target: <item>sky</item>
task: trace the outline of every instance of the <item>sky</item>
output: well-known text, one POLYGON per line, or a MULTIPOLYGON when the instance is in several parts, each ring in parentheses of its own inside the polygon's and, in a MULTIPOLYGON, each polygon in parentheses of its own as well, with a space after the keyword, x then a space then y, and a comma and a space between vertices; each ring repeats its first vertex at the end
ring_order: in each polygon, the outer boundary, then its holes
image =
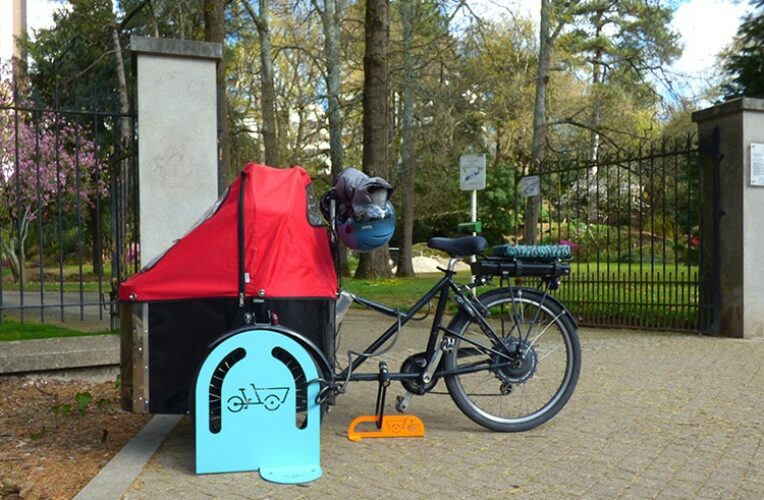
MULTIPOLYGON (((668 69, 673 73, 682 73, 683 77, 675 76, 674 89, 690 97, 702 90, 708 80, 712 80, 718 68, 715 61, 716 54, 730 43, 740 23, 740 18, 751 9, 747 0, 674 0, 678 6, 674 16, 673 29, 680 34, 684 48, 684 54, 668 69)), ((503 13, 513 13, 531 17, 538 21, 540 6, 539 0, 472 0, 475 12, 489 17, 503 13)), ((52 23, 52 12, 67 2, 60 0, 27 0, 28 10, 28 25, 32 30, 50 27, 52 23)), ((0 59, 5 60, 10 58, 12 43, 12 0, 0 0, 0 59)))
MULTIPOLYGON (((680 35, 681 42, 684 48, 682 56, 667 69, 672 81, 671 91, 694 99, 718 76, 719 68, 716 59, 717 54, 731 43, 737 31, 742 17, 751 10, 748 0, 673 0, 676 7, 672 24, 673 30, 680 35)), ((537 24, 540 17, 540 2, 536 0, 471 0, 479 5, 473 10, 480 15, 490 15, 512 13, 531 17, 537 24)), ((661 93, 669 93, 669 88, 659 89, 661 93)))
MULTIPOLYGON (((60 9, 65 2, 58 0, 53 1, 49 0, 27 0, 27 19, 28 27, 34 29, 47 28, 52 25, 52 14, 56 9, 60 9)), ((12 51, 12 12, 13 0, 0 0, 0 59, 6 61, 10 58, 12 51)))
POLYGON ((684 50, 681 58, 673 64, 672 71, 688 75, 684 84, 690 88, 684 93, 697 94, 721 71, 716 59, 718 52, 730 44, 737 31, 742 17, 751 10, 749 2, 733 2, 729 0, 692 0, 681 5, 675 12, 673 23, 675 31, 681 34, 684 50))

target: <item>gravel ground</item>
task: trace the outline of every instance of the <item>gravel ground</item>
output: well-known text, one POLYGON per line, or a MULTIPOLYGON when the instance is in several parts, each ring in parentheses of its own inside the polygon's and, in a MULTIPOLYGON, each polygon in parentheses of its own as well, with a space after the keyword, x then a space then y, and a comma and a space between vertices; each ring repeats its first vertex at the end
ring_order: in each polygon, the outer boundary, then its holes
POLYGON ((0 376, 0 498, 49 499, 68 499, 75 495, 121 448, 148 420, 147 416, 127 413, 119 409, 119 394, 114 382, 102 383, 37 379, 13 376, 0 376), (76 398, 78 394, 84 407, 81 414, 76 398), (91 400, 85 405, 88 394, 91 400))

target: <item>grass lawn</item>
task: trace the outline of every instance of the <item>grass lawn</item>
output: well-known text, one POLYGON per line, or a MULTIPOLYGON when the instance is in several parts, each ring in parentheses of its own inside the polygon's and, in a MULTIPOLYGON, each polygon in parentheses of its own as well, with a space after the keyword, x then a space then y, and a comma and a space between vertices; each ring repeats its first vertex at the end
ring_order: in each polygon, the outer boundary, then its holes
MULTIPOLYGON (((343 288, 357 295, 383 304, 393 308, 398 308, 403 311, 407 310, 412 306, 433 286, 441 279, 443 273, 424 273, 412 278, 393 278, 373 280, 364 280, 344 278, 342 282, 343 288)), ((468 283, 471 278, 469 271, 457 273, 457 283, 468 283)))
MULTIPOLYGON (((63 291, 68 292, 80 292, 80 271, 79 264, 64 264, 63 269, 63 291)), ((43 269, 43 287, 45 291, 59 291, 61 287, 60 280, 61 271, 57 265, 47 266, 43 269)), ((82 270, 82 290, 86 292, 99 292, 99 276, 93 273, 91 264, 84 263, 82 270)), ((40 291, 40 269, 36 267, 27 267, 24 291, 40 291)), ((20 291, 20 285, 12 279, 10 268, 3 267, 3 290, 20 291)), ((110 291, 111 269, 110 263, 105 263, 103 272, 100 278, 100 291, 110 291)))
MULTIPOLYGON (((110 291, 111 286, 108 278, 104 278, 100 285, 100 290, 98 281, 87 281, 82 283, 82 292, 102 292, 106 293, 110 291)), ((80 282, 63 282, 63 288, 64 292, 74 292, 78 293, 80 290, 80 282)), ((45 282, 43 287, 46 292, 57 292, 61 290, 61 284, 57 282, 45 282)), ((34 283, 27 282, 24 286, 24 292, 39 292, 41 287, 39 281, 34 283)), ((20 291, 20 287, 18 283, 3 283, 3 289, 9 291, 20 291)))
MULTIPOLYGON (((573 263, 570 277, 562 277, 560 289, 553 293, 585 324, 604 324, 658 327, 692 328, 697 320, 698 289, 697 284, 698 266, 667 266, 657 265, 653 268, 646 264, 616 264, 599 263, 599 270, 597 263, 573 263)), ((420 274, 414 278, 396 278, 369 280, 343 279, 343 287, 352 293, 404 311, 409 308, 441 278, 441 273, 420 274)), ((467 283, 470 279, 469 271, 457 274, 457 282, 467 283)), ((479 289, 479 294, 499 285, 499 279, 495 277, 491 285, 479 289)), ((535 287, 538 283, 536 279, 525 278, 524 286, 535 287)))
MULTIPOLYGON (((680 266, 656 264, 653 268, 648 264, 573 262, 570 276, 563 277, 561 287, 554 294, 586 324, 640 325, 651 326, 692 324, 697 318, 698 289, 697 282, 698 266, 680 266)), ((357 295, 405 311, 417 302, 441 277, 442 273, 426 273, 413 278, 394 278, 370 280, 343 279, 342 287, 357 295)), ((15 340, 21 338, 39 338, 80 335, 85 333, 48 324, 20 323, 7 319, 0 326, 0 340, 15 340)), ((64 274, 75 281, 64 282, 64 291, 79 292, 79 265, 66 265, 64 274)), ((92 273, 82 278, 96 280, 83 283, 83 291, 99 291, 99 284, 92 273)), ((108 293, 110 270, 107 265, 100 290, 108 293)), ((456 282, 469 283, 471 276, 468 270, 457 274, 456 282)), ((57 282, 44 282, 45 290, 58 291, 60 286, 57 282)), ((37 282, 25 284, 25 291, 39 291, 41 285, 37 282)), ((479 294, 499 285, 499 278, 494 278, 492 285, 479 289, 479 294)), ((18 284, 3 283, 3 290, 19 290, 18 284)), ((58 275, 58 269, 45 269, 47 276, 58 275)), ((536 286, 536 280, 526 279, 524 286, 536 286)), ((450 304, 449 313, 456 312, 450 304)))
MULTIPOLYGON (((655 272, 651 273, 649 265, 644 265, 641 273, 639 264, 611 264, 608 272, 606 265, 600 262, 598 272, 596 263, 573 263, 570 276, 561 278, 561 292, 567 290, 569 296, 578 300, 587 300, 599 302, 621 301, 626 289, 636 286, 646 294, 645 299, 665 301, 677 299, 675 295, 668 292, 669 286, 684 290, 681 295, 689 293, 687 284, 693 281, 693 277, 698 271, 698 266, 667 267, 666 275, 660 266, 656 266, 655 272), (596 287, 590 286, 595 282, 600 285, 596 287)), ((442 277, 442 273, 424 273, 412 278, 393 278, 370 280, 363 280, 344 278, 342 282, 343 287, 354 294, 394 307, 406 307, 412 305, 442 277)), ((472 279, 469 271, 464 271, 457 274, 456 282, 467 283, 472 279)), ((500 283, 497 276, 492 284, 495 288, 500 283)), ((490 289, 490 287, 481 288, 481 292, 490 289)), ((529 278, 526 282, 536 281, 529 278)))
POLYGON ((0 324, 0 341, 26 340, 37 339, 95 335, 116 334, 119 332, 113 331, 85 332, 74 330, 51 324, 46 324, 31 322, 26 322, 22 323, 12 319, 4 318, 0 324))
POLYGON ((689 266, 685 264, 680 264, 676 266, 672 263, 666 263, 665 267, 662 263, 657 263, 651 268, 651 263, 633 263, 581 262, 573 261, 571 264, 571 274, 584 273, 593 273, 598 272, 602 274, 612 274, 617 276, 646 275, 656 275, 667 276, 670 274, 674 277, 682 275, 688 276, 698 272, 700 268, 696 265, 689 266))

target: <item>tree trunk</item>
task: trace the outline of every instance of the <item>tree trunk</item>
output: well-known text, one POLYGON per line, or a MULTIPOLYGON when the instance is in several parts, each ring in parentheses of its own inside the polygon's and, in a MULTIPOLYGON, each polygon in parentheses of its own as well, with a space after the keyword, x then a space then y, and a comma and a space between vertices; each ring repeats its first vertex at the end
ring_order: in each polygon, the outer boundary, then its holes
POLYGON ((415 60, 412 50, 413 26, 414 16, 412 0, 400 0, 400 7, 403 30, 403 42, 404 74, 402 93, 403 108, 402 117, 403 138, 402 151, 402 189, 403 193, 402 216, 403 231, 398 258, 396 275, 402 277, 414 277, 414 272, 412 260, 414 209, 414 198, 415 194, 414 185, 416 165, 416 147, 414 113, 415 60))
MULTIPOLYGON (((592 107, 591 124, 590 147, 590 160, 595 161, 598 157, 600 142, 599 128, 601 124, 602 107, 601 100, 599 93, 599 87, 602 82, 602 77, 600 65, 595 61, 593 72, 592 83, 592 96, 593 100, 592 107)), ((594 57, 601 57, 603 52, 599 49, 594 57)))
MULTIPOLYGON (((92 270, 93 274, 100 277, 103 273, 103 264, 101 240, 101 219, 95 204, 93 204, 88 208, 89 216, 89 227, 92 238, 91 253, 92 251, 92 270)), ((97 184, 98 180, 95 176, 98 175, 94 173, 94 180, 97 184)))
MULTIPOLYGON (((590 144, 590 158, 592 161, 597 160, 600 140, 598 131, 601 123, 601 106, 600 85, 603 81, 602 76, 602 67, 603 47, 598 43, 593 59, 592 80, 592 110, 591 121, 590 144)), ((600 9, 595 12, 595 17, 593 21, 595 26, 595 39, 599 40, 599 37, 602 35, 604 11, 600 9)))
POLYGON ((225 79, 226 62, 225 57, 225 0, 204 0, 204 33, 205 41, 222 44, 223 56, 216 66, 216 81, 218 108, 218 169, 219 189, 222 190, 237 174, 237 166, 230 165, 230 146, 225 79))
POLYGON ((597 43, 592 63, 592 85, 591 89, 592 107, 590 122, 590 132, 589 159, 592 163, 585 177, 581 177, 577 182, 584 185, 577 186, 576 192, 585 194, 585 199, 579 200, 587 214, 587 223, 597 221, 597 210, 598 166, 597 161, 599 157, 600 139, 599 129, 602 121, 602 105, 601 86, 603 82, 604 65, 602 60, 604 51, 600 40, 604 26, 604 12, 601 8, 595 12, 593 21, 597 43))
POLYGON ((261 94, 262 132, 265 154, 265 163, 270 166, 279 166, 277 132, 275 102, 275 96, 274 75, 269 27, 268 0, 258 0, 259 14, 254 11, 248 0, 244 0, 243 4, 256 26, 258 33, 260 44, 261 76, 261 94))
MULTIPOLYGON (((316 5, 321 15, 324 35, 324 49, 326 64, 326 83, 328 108, 327 113, 329 132, 329 150, 332 179, 334 183, 344 167, 343 143, 342 139, 343 129, 343 119, 340 101, 341 87, 341 55, 340 51, 342 19, 341 7, 338 0, 324 0, 322 9, 316 5)), ((339 262, 341 276, 350 276, 347 248, 338 240, 339 262)))
POLYGON ((22 269, 20 266, 18 255, 16 253, 13 239, 9 236, 7 242, 5 238, 0 238, 0 258, 6 256, 10 263, 10 268, 13 279, 17 282, 20 282, 23 274, 22 269))
MULTIPOLYGON (((389 82, 387 62, 387 55, 389 35, 389 0, 366 0, 363 111, 363 169, 369 176, 384 176, 387 170, 388 122, 388 92, 389 82)), ((356 271, 356 278, 390 277, 388 261, 389 257, 388 247, 385 245, 380 249, 361 254, 359 265, 356 271)))
POLYGON ((263 133, 265 149, 265 160, 267 165, 279 166, 275 100, 274 75, 268 18, 268 0, 259 0, 261 22, 258 26, 258 32, 260 40, 261 74, 261 85, 263 116, 263 133))
MULTIPOLYGON (((554 39, 552 35, 550 13, 551 7, 550 0, 541 0, 541 6, 539 48, 539 52, 536 82, 536 90, 533 117, 533 133, 531 155, 531 166, 526 170, 525 175, 534 173, 543 161, 545 156, 546 122, 546 101, 551 53, 554 39)), ((524 244, 529 245, 535 244, 537 239, 537 227, 540 211, 540 196, 531 196, 526 199, 524 223, 524 244)))
MULTIPOLYGON (((18 260, 19 276, 19 283, 26 283, 26 250, 25 246, 29 225, 31 221, 28 214, 23 217, 20 227, 20 233, 18 237, 17 246, 18 252, 17 256, 18 260)), ((41 268, 42 266, 42 242, 40 245, 40 256, 41 268)))
POLYGON ((26 283, 26 260, 25 243, 30 222, 30 208, 23 214, 19 214, 20 220, 18 226, 18 235, 15 240, 11 234, 7 238, 7 242, 5 238, 0 238, 0 259, 4 253, 8 256, 13 277, 19 283, 26 283))

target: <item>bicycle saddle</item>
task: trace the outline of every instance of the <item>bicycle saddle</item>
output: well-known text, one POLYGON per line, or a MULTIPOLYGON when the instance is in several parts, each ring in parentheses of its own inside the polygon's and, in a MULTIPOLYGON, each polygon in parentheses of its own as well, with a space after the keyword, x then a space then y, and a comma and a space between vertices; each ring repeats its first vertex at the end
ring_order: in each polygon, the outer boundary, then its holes
POLYGON ((437 237, 431 238, 428 242, 428 247, 446 252, 451 256, 469 256, 477 254, 483 251, 489 245, 483 236, 465 236, 463 237, 453 238, 437 237))

